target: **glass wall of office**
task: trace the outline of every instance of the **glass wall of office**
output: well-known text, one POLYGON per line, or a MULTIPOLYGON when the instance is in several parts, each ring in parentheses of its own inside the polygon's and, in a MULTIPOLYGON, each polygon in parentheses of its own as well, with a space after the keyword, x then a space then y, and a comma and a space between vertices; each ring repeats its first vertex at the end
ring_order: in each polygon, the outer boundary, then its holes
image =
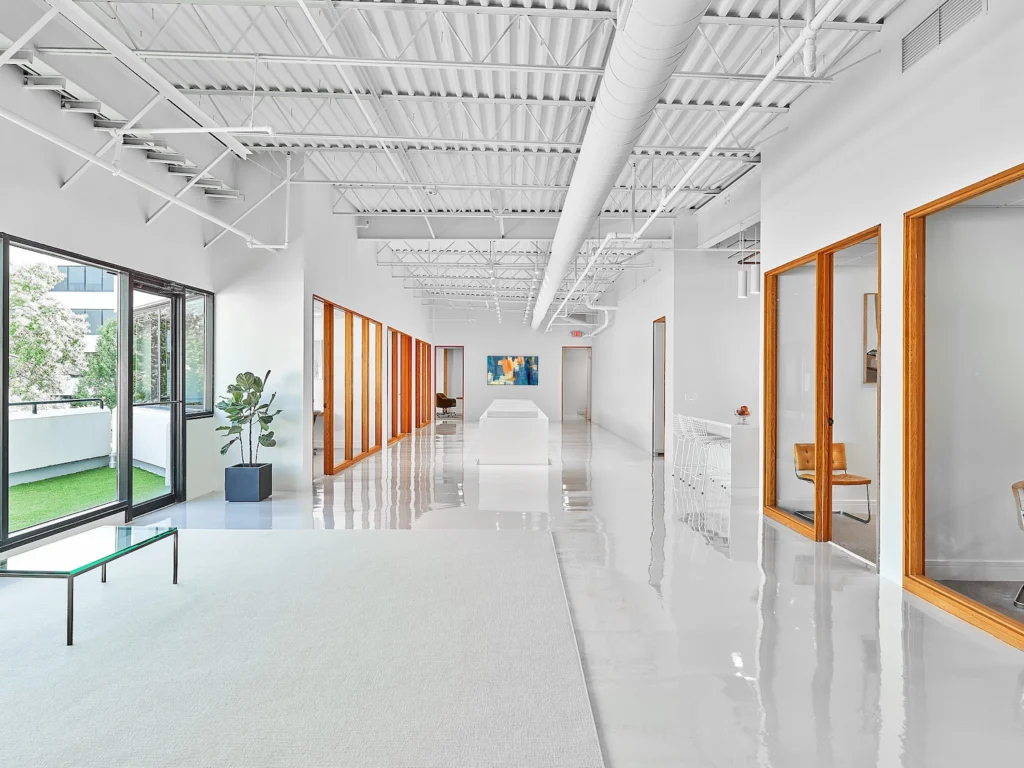
POLYGON ((417 398, 416 403, 416 422, 417 428, 425 426, 431 422, 432 418, 433 405, 431 395, 433 391, 431 345, 424 341, 416 339, 417 398))
POLYGON ((818 541, 832 541, 872 563, 877 561, 878 396, 880 332, 878 306, 878 253, 879 231, 876 227, 765 273, 765 514, 818 541))
POLYGON ((877 563, 878 537, 878 454, 880 314, 878 267, 879 241, 876 236, 838 250, 833 254, 832 428, 833 456, 831 541, 873 564, 877 563))
POLYGON ((383 436, 383 395, 382 390, 383 340, 382 327, 380 323, 317 297, 314 301, 314 317, 321 311, 323 330, 323 398, 321 433, 323 437, 324 473, 332 474, 381 449, 383 436))
POLYGON ((1014 645, 1024 648, 1024 444, 1020 439, 1024 421, 1020 384, 1024 376, 1024 343, 1019 332, 1018 305, 1024 262, 1015 246, 1024 235, 1024 165, 940 199, 908 214, 904 282, 905 322, 904 340, 906 516, 904 527, 907 589, 1014 645))
POLYGON ((212 415, 212 296, 3 234, 5 379, 3 414, 3 481, 0 493, 0 547, 14 546, 123 509, 129 518, 184 497, 184 418, 212 415))
POLYGON ((765 447, 766 458, 765 491, 766 512, 787 525, 814 537, 818 500, 813 479, 818 464, 815 451, 818 401, 817 307, 819 259, 814 255, 765 274, 766 332, 765 447))
POLYGON ((393 442, 413 431, 413 402, 415 397, 413 367, 414 367, 413 340, 411 336, 389 326, 388 331, 388 351, 391 406, 389 410, 389 442, 393 442))

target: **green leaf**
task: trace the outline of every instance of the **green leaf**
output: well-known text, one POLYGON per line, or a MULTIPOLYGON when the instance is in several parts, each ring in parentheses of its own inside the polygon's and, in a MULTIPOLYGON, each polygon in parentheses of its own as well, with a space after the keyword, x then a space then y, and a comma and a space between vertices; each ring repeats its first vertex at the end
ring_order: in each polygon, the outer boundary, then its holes
POLYGON ((275 447, 277 443, 274 439, 266 435, 259 437, 259 444, 264 447, 275 447))

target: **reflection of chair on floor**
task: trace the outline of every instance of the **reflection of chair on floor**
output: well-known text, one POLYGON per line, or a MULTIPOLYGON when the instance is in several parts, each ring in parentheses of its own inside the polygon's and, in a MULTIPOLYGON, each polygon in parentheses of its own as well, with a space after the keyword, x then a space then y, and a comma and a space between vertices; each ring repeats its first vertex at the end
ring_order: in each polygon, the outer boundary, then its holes
POLYGON ((448 415, 449 409, 457 407, 457 400, 454 398, 450 398, 441 393, 436 393, 436 408, 442 409, 444 414, 448 415))
MULTIPOLYGON (((866 491, 867 507, 867 517, 863 518, 843 511, 836 512, 861 524, 871 523, 870 490, 871 479, 861 476, 848 473, 845 443, 833 443, 832 448, 832 456, 833 474, 831 480, 831 486, 864 486, 866 491)), ((814 444, 794 444, 794 454, 795 470, 797 478, 813 485, 815 481, 815 472, 816 453, 814 444)))
MULTIPOLYGON (((1024 488, 1024 481, 1020 481, 1012 485, 1012 490, 1015 498, 1017 510, 1017 521, 1022 530, 1024 530, 1024 507, 1022 507, 1021 492, 1024 488)), ((1019 608, 1024 608, 1024 585, 1022 585, 1014 601, 1014 605, 1019 608)))

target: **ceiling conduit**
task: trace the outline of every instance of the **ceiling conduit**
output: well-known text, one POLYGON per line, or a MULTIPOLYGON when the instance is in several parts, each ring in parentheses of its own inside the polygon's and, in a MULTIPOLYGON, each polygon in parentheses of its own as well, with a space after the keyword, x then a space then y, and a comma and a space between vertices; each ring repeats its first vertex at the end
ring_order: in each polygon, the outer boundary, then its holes
POLYGON ((550 255, 533 313, 532 329, 539 328, 573 260, 600 215, 603 205, 649 120, 693 34, 710 4, 710 0, 634 0, 622 3, 617 30, 555 234, 550 255))

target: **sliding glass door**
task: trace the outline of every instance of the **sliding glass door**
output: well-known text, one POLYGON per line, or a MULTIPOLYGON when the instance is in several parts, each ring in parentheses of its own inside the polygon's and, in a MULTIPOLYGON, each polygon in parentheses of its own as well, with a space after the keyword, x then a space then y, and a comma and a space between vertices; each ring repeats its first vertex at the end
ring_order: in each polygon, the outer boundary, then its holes
POLYGON ((3 372, 2 434, 3 460, 0 476, 0 549, 16 546, 95 519, 121 512, 128 519, 184 498, 184 418, 212 417, 212 298, 210 294, 2 234, 3 372))
POLYGON ((132 293, 132 416, 131 420, 132 450, 131 497, 137 513, 141 507, 150 508, 172 502, 176 494, 175 478, 181 463, 180 450, 184 400, 184 380, 180 356, 182 337, 180 329, 185 292, 136 281, 132 293))

